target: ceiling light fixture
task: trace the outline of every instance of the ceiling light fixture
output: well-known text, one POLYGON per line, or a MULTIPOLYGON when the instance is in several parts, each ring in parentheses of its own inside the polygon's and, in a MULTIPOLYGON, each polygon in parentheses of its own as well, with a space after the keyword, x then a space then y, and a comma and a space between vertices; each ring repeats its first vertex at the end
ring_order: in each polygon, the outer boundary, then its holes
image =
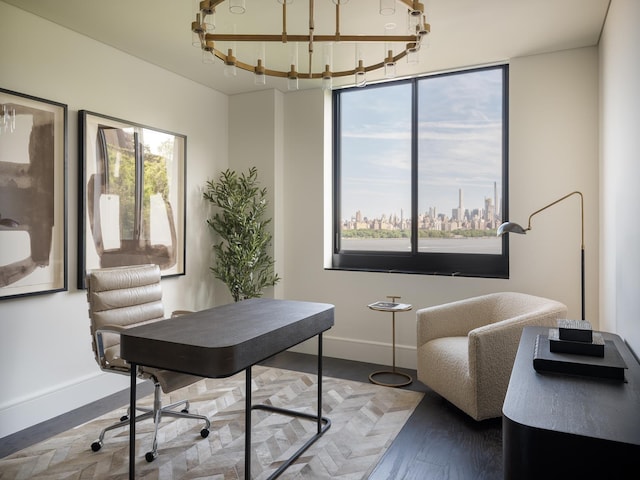
MULTIPOLYGON (((261 21, 254 23, 254 33, 237 33, 241 28, 241 21, 233 24, 233 33, 222 33, 216 25, 215 13, 227 1, 229 13, 243 14, 251 10, 245 6, 245 0, 204 0, 199 2, 199 9, 191 26, 193 34, 193 45, 202 48, 204 63, 210 63, 217 58, 223 62, 228 76, 238 68, 255 74, 255 84, 265 84, 265 76, 280 77, 288 80, 289 89, 297 89, 298 79, 321 79, 323 88, 331 88, 333 78, 354 75, 354 84, 361 86, 366 84, 366 72, 384 68, 386 78, 395 77, 396 66, 399 59, 415 57, 423 39, 430 31, 430 26, 426 21, 423 3, 418 0, 379 0, 378 12, 382 15, 395 15, 397 3, 403 7, 399 14, 406 12, 407 33, 396 34, 390 30, 390 22, 379 28, 380 33, 360 32, 345 34, 340 32, 341 9, 349 0, 332 0, 335 11, 335 32, 328 34, 316 34, 314 0, 309 0, 307 34, 287 34, 287 7, 293 5, 293 0, 277 0, 282 9, 282 33, 255 33, 265 27, 261 21), (289 49, 290 67, 271 65, 265 58, 265 44, 274 45, 289 49), (355 48, 355 63, 345 66, 332 65, 333 48, 355 48), (264 46, 254 60, 242 61, 238 58, 237 45, 252 42, 264 46), (308 68, 302 68, 298 63, 298 43, 307 44, 308 68), (316 45, 323 45, 322 62, 315 66, 313 57, 316 45), (367 59, 363 53, 363 45, 381 45, 373 56, 369 47, 367 59), (225 44, 218 49, 219 42, 225 44), (368 60, 375 55, 375 61, 368 60)), ((365 18, 360 10, 351 13, 361 21, 365 18)), ((330 0, 324 0, 322 6, 326 7, 330 0)))

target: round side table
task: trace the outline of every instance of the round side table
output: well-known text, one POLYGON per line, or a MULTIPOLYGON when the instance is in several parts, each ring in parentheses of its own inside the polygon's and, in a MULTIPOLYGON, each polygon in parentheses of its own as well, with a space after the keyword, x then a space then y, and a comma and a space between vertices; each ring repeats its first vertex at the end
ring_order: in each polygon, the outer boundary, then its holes
POLYGON ((405 373, 396 370, 395 357, 395 312, 409 311, 413 306, 409 304, 397 303, 396 300, 402 298, 399 296, 386 296, 391 301, 379 301, 368 305, 369 308, 376 311, 391 312, 392 316, 392 371, 385 370, 373 372, 369 376, 370 382, 378 385, 390 387, 400 387, 408 385, 412 383, 412 377, 405 373), (395 383, 388 383, 377 380, 375 377, 382 375, 392 375, 403 379, 395 383))

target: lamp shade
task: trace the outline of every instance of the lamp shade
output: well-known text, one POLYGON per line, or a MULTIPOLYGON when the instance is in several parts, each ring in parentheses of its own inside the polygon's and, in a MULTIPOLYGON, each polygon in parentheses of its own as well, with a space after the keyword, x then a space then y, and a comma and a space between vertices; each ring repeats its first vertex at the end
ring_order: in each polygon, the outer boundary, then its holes
POLYGON ((501 236, 505 234, 510 233, 525 234, 526 230, 518 224, 513 222, 505 222, 499 226, 497 232, 497 236, 501 236))

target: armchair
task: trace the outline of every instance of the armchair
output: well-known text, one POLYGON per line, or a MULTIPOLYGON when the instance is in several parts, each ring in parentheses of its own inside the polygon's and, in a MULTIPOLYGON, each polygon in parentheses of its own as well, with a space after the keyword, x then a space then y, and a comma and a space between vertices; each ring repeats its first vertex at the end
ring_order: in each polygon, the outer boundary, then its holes
POLYGON ((567 308, 563 303, 522 293, 500 292, 417 310, 417 376, 420 381, 476 420, 500 417, 523 326, 556 326, 558 318, 566 318, 567 308))
MULTIPOLYGON (((139 265, 135 266, 107 268, 92 271, 87 274, 87 294, 91 324, 92 346, 97 363, 103 371, 130 375, 130 365, 120 357, 120 348, 119 333, 127 328, 160 320, 164 318, 160 280, 160 268, 156 265, 139 265)), ((207 417, 188 413, 189 402, 185 400, 165 406, 161 405, 161 392, 168 393, 199 381, 200 377, 159 369, 140 366, 137 371, 137 377, 151 380, 154 384, 154 400, 152 409, 139 408, 143 413, 135 416, 136 422, 149 418, 153 419, 155 425, 152 449, 144 456, 149 463, 157 457, 157 436, 159 424, 162 416, 186 417, 203 421, 205 425, 200 434, 204 439, 209 435, 210 422, 207 417), (180 406, 184 406, 181 411, 174 410, 180 406)), ((128 416, 124 416, 116 423, 105 428, 91 447, 94 452, 101 449, 106 432, 129 424, 128 416)), ((136 414, 128 411, 128 415, 136 414)))

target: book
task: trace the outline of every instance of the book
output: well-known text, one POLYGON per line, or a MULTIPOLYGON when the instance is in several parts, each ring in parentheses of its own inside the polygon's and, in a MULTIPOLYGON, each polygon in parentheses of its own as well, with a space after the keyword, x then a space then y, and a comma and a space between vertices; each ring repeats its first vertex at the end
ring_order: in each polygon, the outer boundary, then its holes
POLYGON ((624 381, 624 372, 627 366, 617 349, 612 341, 605 341, 604 357, 596 357, 553 352, 550 349, 549 336, 540 334, 537 335, 534 349, 533 364, 534 369, 539 372, 547 372, 603 378, 624 381))
POLYGON ((576 354, 577 355, 587 355, 599 357, 604 357, 605 346, 605 342, 601 333, 592 333, 592 341, 574 341, 561 339, 561 336, 556 328, 549 328, 549 337, 550 351, 552 352, 576 354))
POLYGON ((413 307, 409 304, 399 303, 394 302, 382 301, 378 301, 368 305, 368 307, 375 310, 386 311, 402 311, 409 310, 413 307))
POLYGON ((574 320, 562 319, 564 320, 558 320, 559 339, 564 340, 578 342, 583 342, 592 343, 592 327, 589 321, 583 320, 574 320))

